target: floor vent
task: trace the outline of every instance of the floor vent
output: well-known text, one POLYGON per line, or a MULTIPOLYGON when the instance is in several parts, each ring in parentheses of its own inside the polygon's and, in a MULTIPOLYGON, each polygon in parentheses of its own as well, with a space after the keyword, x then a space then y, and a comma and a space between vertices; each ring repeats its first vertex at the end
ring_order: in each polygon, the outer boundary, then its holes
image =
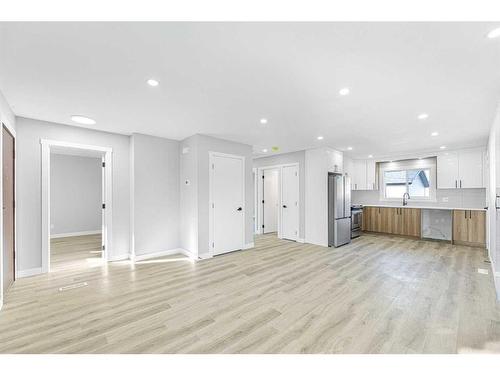
POLYGON ((73 289, 89 286, 87 282, 83 282, 81 283, 73 284, 62 287, 59 288, 60 293, 61 292, 73 289))
POLYGON ((479 274, 483 274, 488 275, 488 271, 487 269, 479 268, 477 269, 479 270, 477 270, 479 274))

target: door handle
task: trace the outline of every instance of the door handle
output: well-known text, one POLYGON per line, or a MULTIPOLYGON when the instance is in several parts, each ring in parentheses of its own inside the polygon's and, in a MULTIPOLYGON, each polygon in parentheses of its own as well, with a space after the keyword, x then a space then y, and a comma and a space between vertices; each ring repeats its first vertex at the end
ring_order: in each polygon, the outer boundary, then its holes
POLYGON ((283 205, 283 208, 287 208, 287 205, 283 205))
POLYGON ((242 207, 238 207, 237 210, 238 211, 242 211, 242 207))

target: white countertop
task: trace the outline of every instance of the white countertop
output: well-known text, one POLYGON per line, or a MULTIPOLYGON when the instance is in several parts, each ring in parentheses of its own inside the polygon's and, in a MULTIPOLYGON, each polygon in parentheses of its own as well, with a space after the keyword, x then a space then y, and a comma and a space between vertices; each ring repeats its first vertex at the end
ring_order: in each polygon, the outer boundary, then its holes
POLYGON ((415 208, 427 210, 460 210, 483 211, 487 211, 483 208, 479 208, 457 207, 453 207, 431 206, 422 206, 408 205, 406 206, 394 204, 364 204, 361 206, 366 207, 376 207, 399 208, 415 208))

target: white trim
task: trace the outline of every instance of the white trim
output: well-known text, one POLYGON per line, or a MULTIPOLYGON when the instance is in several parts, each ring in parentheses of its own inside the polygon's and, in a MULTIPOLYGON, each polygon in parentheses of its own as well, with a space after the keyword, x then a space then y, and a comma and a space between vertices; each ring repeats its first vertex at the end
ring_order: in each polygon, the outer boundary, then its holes
MULTIPOLYGON (((14 141, 14 202, 17 203, 17 144, 16 131, 10 122, 5 118, 0 111, 0 127, 2 127, 2 133, 0 133, 0 154, 2 158, 2 163, 0 163, 0 176, 3 176, 3 125, 8 130, 13 137, 14 141)), ((2 309, 4 296, 3 289, 3 265, 4 261, 3 256, 3 215, 0 215, 0 310, 2 309)), ((18 229, 17 220, 17 204, 15 204, 14 209, 14 278, 16 279, 19 277, 17 267, 18 269, 18 253, 17 249, 18 239, 17 233, 18 229)), ((0 205, 3 205, 3 179, 2 177, 0 187, 0 205)))
MULTIPOLYGON (((278 169, 279 173, 278 174, 279 195, 278 199, 279 203, 278 222, 278 229, 277 234, 278 238, 282 239, 282 216, 283 212, 282 189, 283 188, 282 183, 283 167, 297 167, 298 187, 298 199, 297 204, 298 214, 297 243, 299 238, 301 223, 301 218, 300 211, 301 203, 300 198, 301 194, 300 183, 300 165, 299 161, 294 163, 279 164, 261 167, 257 167, 257 177, 258 181, 262 181, 263 170, 278 169)), ((263 234, 262 226, 263 220, 263 206, 262 202, 263 192, 263 184, 257 182, 257 199, 258 203, 257 206, 258 212, 256 213, 257 221, 257 230, 255 234, 263 234)))
POLYGON ((305 243, 305 239, 303 238, 297 238, 297 242, 300 243, 305 243))
POLYGON ((181 248, 179 250, 180 253, 193 260, 197 260, 198 259, 193 253, 188 250, 181 248))
POLYGON ((213 199, 213 170, 212 166, 214 162, 213 157, 222 157, 229 158, 238 159, 242 161, 241 173, 242 181, 242 210, 243 210, 241 246, 242 250, 245 245, 246 227, 246 211, 245 202, 246 198, 245 193, 245 169, 246 171, 245 162, 245 156, 232 154, 221 153, 219 152, 209 151, 209 203, 208 201, 209 208, 209 241, 208 246, 210 258, 214 256, 212 244, 214 241, 213 225, 214 219, 214 208, 212 207, 213 199))
POLYGON ((109 261, 107 262, 121 261, 125 260, 129 260, 130 258, 129 254, 121 254, 117 255, 110 255, 107 260, 109 261))
POLYGON ((92 230, 94 231, 89 231, 71 232, 67 233, 51 234, 50 237, 52 239, 68 237, 81 236, 88 235, 101 234, 102 232, 102 230, 92 230))
POLYGON ((243 248, 245 250, 250 249, 255 247, 255 243, 253 242, 249 243, 246 243, 243 248))
POLYGON ((42 273, 42 268, 40 267, 36 267, 38 268, 34 268, 23 270, 19 270, 18 273, 18 277, 21 278, 29 277, 37 275, 42 273))
POLYGON ((184 255, 183 249, 179 248, 175 248, 177 249, 173 249, 161 251, 150 253, 135 255, 134 260, 134 262, 140 261, 148 259, 157 258, 172 255, 178 254, 182 254, 184 255))
POLYGON ((105 251, 102 252, 102 256, 105 261, 109 261, 113 253, 112 238, 112 207, 113 203, 112 192, 112 148, 99 146, 89 145, 53 140, 41 139, 41 169, 42 179, 41 183, 42 214, 41 232, 42 236, 42 272, 46 273, 50 272, 50 148, 54 146, 77 149, 83 149, 103 153, 106 165, 105 170, 105 180, 101 182, 105 187, 105 194, 106 198, 104 202, 106 206, 104 217, 105 221, 102 228, 103 245, 105 245, 105 251))

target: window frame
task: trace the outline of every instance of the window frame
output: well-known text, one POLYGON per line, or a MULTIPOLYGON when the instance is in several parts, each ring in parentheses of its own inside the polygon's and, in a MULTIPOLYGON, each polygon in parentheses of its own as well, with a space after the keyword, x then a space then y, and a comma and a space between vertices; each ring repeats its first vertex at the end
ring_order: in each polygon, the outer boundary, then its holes
MULTIPOLYGON (((410 201, 417 202, 436 202, 436 158, 428 158, 424 159, 416 159, 393 162, 380 163, 379 183, 380 189, 380 201, 395 202, 400 202, 403 198, 386 198, 386 184, 384 178, 386 171, 403 171, 421 170, 426 169, 430 171, 429 176, 429 197, 414 197, 410 195, 410 201)), ((406 190, 408 193, 408 182, 406 182, 406 190)))

